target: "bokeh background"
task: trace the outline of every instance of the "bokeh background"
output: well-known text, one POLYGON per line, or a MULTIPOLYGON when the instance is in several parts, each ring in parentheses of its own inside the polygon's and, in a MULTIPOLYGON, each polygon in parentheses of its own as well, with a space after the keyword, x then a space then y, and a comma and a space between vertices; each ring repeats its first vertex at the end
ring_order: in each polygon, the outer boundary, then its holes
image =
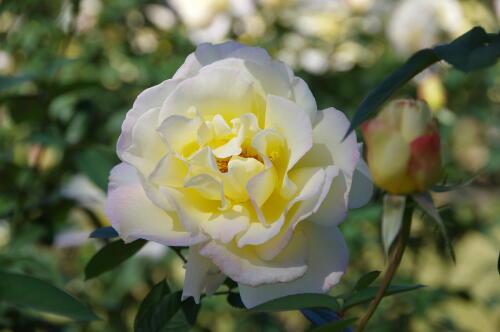
MULTIPOLYGON (((85 283, 83 276, 84 265, 104 243, 87 237, 91 230, 109 224, 102 212, 108 172, 118 160, 113 151, 123 118, 140 91, 171 77, 197 43, 233 40, 266 48, 275 57, 289 64, 309 84, 321 108, 333 106, 352 116, 365 94, 414 52, 437 43, 447 42, 478 24, 491 33, 499 30, 500 1, 458 0, 169 0, 165 1, 127 0, 0 0, 0 268, 39 277, 63 288, 91 306, 104 320, 82 324, 0 303, 0 331, 129 331, 139 304, 152 285, 166 277, 174 288, 181 288, 183 279, 182 261, 164 247, 149 243, 141 252, 115 270, 85 283)), ((448 193, 435 195, 457 252, 456 266, 446 255, 435 225, 416 214, 409 247, 394 283, 427 285, 426 289, 385 299, 370 325, 369 331, 498 331, 500 324, 500 280, 496 270, 500 241, 500 66, 465 74, 439 63, 419 75, 396 95, 426 99, 440 124, 447 182, 454 183, 476 176, 473 184, 448 193)), ((384 269, 385 262, 380 241, 381 196, 378 192, 370 205, 352 212, 342 228, 351 251, 351 261, 342 283, 331 291, 336 295, 352 286, 364 272, 384 269)), ((195 331, 304 331, 312 326, 299 312, 252 314, 231 307, 222 295, 204 299, 195 331)), ((348 312, 353 317, 362 315, 363 307, 348 312)))

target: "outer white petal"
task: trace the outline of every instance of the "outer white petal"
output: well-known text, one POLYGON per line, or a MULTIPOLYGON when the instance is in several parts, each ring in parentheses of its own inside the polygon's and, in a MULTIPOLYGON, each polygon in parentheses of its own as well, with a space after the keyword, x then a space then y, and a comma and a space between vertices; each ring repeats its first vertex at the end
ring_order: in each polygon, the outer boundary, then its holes
POLYGON ((314 222, 325 225, 335 225, 341 222, 347 214, 349 194, 351 187, 353 173, 360 158, 359 148, 356 139, 355 133, 350 134, 343 142, 342 140, 349 126, 349 121, 343 113, 337 110, 331 108, 318 112, 317 120, 313 130, 314 143, 312 149, 298 162, 298 167, 325 165, 335 165, 341 170, 340 175, 335 178, 325 199, 315 215, 311 218, 314 222))
POLYGON ((166 147, 156 130, 159 125, 159 108, 153 108, 141 115, 136 121, 131 132, 131 144, 119 153, 122 160, 132 165, 145 176, 148 176, 154 169, 156 165, 165 154, 166 152, 166 147))
POLYGON ((254 287, 239 283, 240 294, 245 307, 250 308, 279 297, 301 293, 322 293, 326 292, 334 285, 338 283, 346 268, 348 261, 348 249, 341 233, 336 226, 328 226, 326 227, 302 223, 308 251, 307 262, 308 268, 305 275, 291 282, 279 283, 254 287))
POLYGON ((360 158, 356 167, 353 177, 351 188, 349 195, 349 203, 348 201, 349 208, 358 208, 363 206, 368 203, 372 196, 373 192, 373 185, 370 174, 369 169, 365 161, 361 158, 360 158))
POLYGON ((108 192, 109 192, 123 185, 125 185, 139 182, 139 178, 137 175, 136 169, 132 166, 126 163, 121 163, 115 166, 114 166, 110 173, 108 187, 108 192))
POLYGON ((182 228, 174 215, 170 214, 153 204, 146 195, 141 184, 137 182, 122 185, 115 188, 109 192, 105 205, 105 214, 110 221, 113 227, 126 242, 141 238, 161 243, 165 245, 180 246, 189 246, 203 241, 206 237, 202 235, 193 236, 182 228))
POLYGON ((292 89, 295 102, 303 107, 303 108, 309 116, 312 124, 315 124, 317 112, 317 105, 314 97, 311 91, 307 85, 304 80, 296 76, 293 81, 292 89))
POLYGON ((307 268, 305 260, 306 256, 306 250, 301 232, 295 232, 293 241, 271 262, 265 261, 258 257, 251 246, 247 246, 243 248, 238 248, 233 241, 225 244, 215 241, 209 242, 201 247, 200 254, 210 259, 219 267, 221 271, 232 279, 242 284, 255 286, 267 283, 285 282, 297 279, 305 273, 307 268))
POLYGON ((187 78, 196 75, 201 68, 217 61, 229 58, 238 58, 252 61, 264 64, 265 63, 269 63, 271 59, 266 50, 256 47, 250 47, 243 44, 231 41, 220 44, 203 43, 198 46, 195 52, 189 55, 182 66, 177 71, 174 76, 174 79, 181 78, 187 78))
POLYGON ((254 111, 255 94, 252 85, 252 80, 243 72, 234 68, 213 68, 209 66, 201 69, 197 75, 181 82, 165 101, 162 107, 160 118, 162 120, 170 116, 175 114, 187 116, 190 110, 194 108, 203 119, 207 118, 211 119, 214 115, 219 114, 227 121, 247 113, 254 111))
MULTIPOLYGON (((288 147, 290 156, 287 170, 290 170, 313 145, 313 133, 310 119, 305 111, 297 104, 281 97, 270 95, 267 100, 265 127, 274 129, 285 137, 288 147)), ((322 164, 324 166, 329 164, 322 164)))
POLYGON ((317 117, 315 125, 313 129, 313 146, 307 154, 300 161, 299 166, 317 166, 334 165, 338 167, 347 175, 352 175, 360 156, 359 149, 354 131, 343 141, 342 140, 349 127, 350 123, 346 117, 345 114, 333 108, 328 108, 317 113, 317 117))
POLYGON ((225 277, 211 261, 199 254, 199 245, 189 247, 189 253, 188 260, 184 267, 186 270, 185 280, 183 288, 182 301, 192 296, 196 303, 199 303, 201 294, 206 288, 208 293, 213 293, 224 280, 225 277))
POLYGON ((127 114, 122 126, 122 131, 117 143, 117 152, 120 159, 124 150, 126 150, 132 143, 132 130, 138 118, 147 111, 153 108, 160 107, 168 96, 175 88, 180 81, 181 80, 167 80, 157 85, 143 91, 136 99, 131 110, 127 114))

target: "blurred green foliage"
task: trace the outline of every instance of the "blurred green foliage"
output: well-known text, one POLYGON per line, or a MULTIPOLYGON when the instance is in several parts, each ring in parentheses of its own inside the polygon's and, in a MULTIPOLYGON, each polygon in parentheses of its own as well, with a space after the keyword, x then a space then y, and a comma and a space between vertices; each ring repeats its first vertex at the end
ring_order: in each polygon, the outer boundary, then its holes
MULTIPOLYGON (((138 0, 87 0, 23 1, 1 0, 0 8, 0 266, 2 270, 32 275, 63 288, 93 309, 103 320, 90 323, 77 323, 0 302, 0 331, 130 331, 140 303, 153 285, 166 278, 174 289, 181 288, 183 276, 182 263, 174 253, 150 246, 114 270, 92 280, 84 281, 84 266, 107 240, 86 238, 93 229, 108 225, 102 207, 108 172, 118 160, 113 151, 125 114, 140 91, 171 77, 194 47, 193 31, 204 29, 189 23, 171 2, 138 0)), ((448 183, 459 182, 477 173, 477 179, 470 186, 434 195, 457 252, 457 265, 452 265, 446 256, 435 225, 416 215, 408 250, 396 279, 396 284, 427 284, 426 289, 385 299, 370 325, 370 331, 495 331, 500 324, 500 294, 496 269, 500 231, 500 66, 465 74, 441 64, 432 67, 397 94, 427 99, 439 121, 448 183)), ((320 108, 335 107, 344 111, 351 117, 367 93, 406 59, 389 30, 400 5, 388 0, 382 6, 370 1, 346 1, 345 11, 331 10, 328 1, 318 1, 321 10, 309 11, 303 2, 300 6, 291 1, 251 1, 255 10, 246 16, 232 14, 229 6, 216 7, 230 17, 231 27, 220 39, 229 38, 265 47, 273 55, 290 63, 311 88, 320 108), (296 25, 310 16, 318 25, 313 32, 296 25)), ((350 248, 351 262, 342 283, 331 292, 336 295, 351 288, 363 273, 385 268, 379 230, 381 207, 380 194, 376 194, 372 204, 352 212, 342 228, 350 248)), ((222 295, 204 299, 195 331, 303 331, 311 326, 299 312, 272 313, 249 313, 231 307, 222 295)), ((490 31, 498 28, 493 1, 450 1, 463 10, 461 33, 477 22, 490 31)), ((443 42, 452 39, 447 29, 440 27, 433 42, 443 42)), ((359 316, 364 308, 354 308, 352 316, 359 316)))

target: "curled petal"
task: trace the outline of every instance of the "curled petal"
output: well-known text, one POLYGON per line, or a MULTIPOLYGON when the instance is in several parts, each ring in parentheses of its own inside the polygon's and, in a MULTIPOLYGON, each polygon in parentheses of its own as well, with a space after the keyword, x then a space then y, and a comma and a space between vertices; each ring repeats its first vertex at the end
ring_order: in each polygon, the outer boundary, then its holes
POLYGON ((251 308, 275 298, 302 293, 323 293, 328 291, 333 286, 338 283, 346 268, 348 260, 348 249, 341 233, 336 226, 329 226, 325 227, 307 223, 302 223, 298 229, 302 228, 305 239, 305 245, 307 248, 307 272, 301 277, 292 281, 267 285, 253 286, 244 284, 240 282, 239 287, 241 297, 244 304, 247 308, 251 308))
POLYGON ((144 191, 140 182, 121 185, 117 187, 109 193, 108 197, 105 203, 105 214, 110 221, 113 227, 124 241, 129 242, 140 238, 158 242, 165 245, 174 246, 187 246, 195 244, 205 240, 205 236, 200 234, 194 235, 184 230, 174 214, 168 213, 155 205, 149 200, 144 191))
POLYGON ((294 234, 294 240, 272 261, 264 261, 258 257, 251 246, 239 248, 232 242, 225 244, 215 241, 211 241, 201 247, 200 254, 210 259, 219 267, 221 271, 232 279, 242 284, 255 286, 268 283, 285 282, 293 280, 303 275, 307 271, 307 266, 305 261, 307 249, 304 246, 302 235, 298 232, 294 234))
POLYGON ((222 284, 225 278, 224 274, 220 273, 219 269, 209 260, 202 256, 198 253, 199 245, 189 247, 189 254, 187 263, 184 266, 186 272, 182 296, 182 301, 192 296, 197 304, 199 303, 201 294, 205 289, 207 292, 207 296, 213 294, 218 287, 222 284))

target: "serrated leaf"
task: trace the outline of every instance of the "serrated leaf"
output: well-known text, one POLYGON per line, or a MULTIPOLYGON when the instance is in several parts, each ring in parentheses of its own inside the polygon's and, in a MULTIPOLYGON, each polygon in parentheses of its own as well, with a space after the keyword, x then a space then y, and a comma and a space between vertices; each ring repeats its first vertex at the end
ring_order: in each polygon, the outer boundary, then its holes
POLYGON ((296 310, 304 308, 327 308, 334 311, 340 311, 340 306, 337 300, 334 297, 324 294, 306 293, 304 294, 299 294, 291 295, 272 300, 257 306, 251 309, 253 311, 279 311, 296 310))
POLYGON ((181 303, 182 291, 177 291, 177 292, 166 294, 157 301, 156 301, 154 305, 149 306, 141 313, 141 317, 137 321, 134 332, 165 332, 169 331, 176 332, 187 332, 195 322, 200 306, 191 298, 190 298, 181 303))
POLYGON ((355 323, 357 319, 358 318, 348 318, 350 319, 345 319, 314 328, 314 329, 310 330, 310 332, 349 332, 353 330, 348 327, 351 325, 355 323))
POLYGON ((87 280, 98 276, 105 272, 110 271, 139 251, 148 241, 142 240, 136 240, 130 243, 125 244, 122 240, 118 240, 105 245, 90 260, 85 268, 85 279, 87 280))
POLYGON ((353 289, 353 291, 358 291, 368 287, 371 283, 377 279, 381 272, 379 271, 372 271, 367 273, 360 278, 355 285, 353 289))
POLYGON ((404 212, 405 208, 406 196, 403 196, 386 194, 383 199, 383 214, 381 227, 382 229, 382 241, 386 257, 388 256, 390 247, 399 233, 401 226, 404 212))
MULTIPOLYGON (((354 306, 368 302, 372 300, 375 296, 377 292, 379 287, 369 287, 362 290, 356 293, 352 294, 345 299, 342 309, 344 311, 354 306)), ((390 296, 396 294, 412 291, 426 286, 420 285, 404 286, 390 285, 384 294, 384 297, 390 296)))
POLYGON ((0 271, 0 301, 5 301, 12 304, 27 307, 35 310, 59 315, 79 321, 90 321, 100 319, 92 311, 69 294, 45 281, 29 276, 0 271))
POLYGON ((337 313, 327 309, 300 309, 301 313, 312 323, 316 326, 321 326, 330 323, 335 322, 340 320, 340 316, 337 313))
POLYGON ((426 68, 438 61, 442 59, 458 69, 466 72, 494 65, 500 55, 500 34, 487 34, 481 27, 475 27, 450 43, 436 46, 431 49, 424 49, 419 51, 414 54, 401 66, 386 78, 378 85, 364 98, 353 119, 348 130, 344 136, 344 139, 356 128, 371 115, 397 90, 412 78, 426 68))
POLYGON ((421 194, 415 194, 412 196, 414 200, 422 210, 436 222, 445 242, 448 251, 451 257, 454 262, 456 261, 453 247, 447 233, 446 227, 437 210, 432 199, 432 196, 428 193, 421 194))
POLYGON ((107 238, 107 239, 111 238, 115 238, 119 236, 118 232, 112 227, 110 226, 106 226, 108 227, 102 227, 95 230, 89 235, 89 238, 107 238))

